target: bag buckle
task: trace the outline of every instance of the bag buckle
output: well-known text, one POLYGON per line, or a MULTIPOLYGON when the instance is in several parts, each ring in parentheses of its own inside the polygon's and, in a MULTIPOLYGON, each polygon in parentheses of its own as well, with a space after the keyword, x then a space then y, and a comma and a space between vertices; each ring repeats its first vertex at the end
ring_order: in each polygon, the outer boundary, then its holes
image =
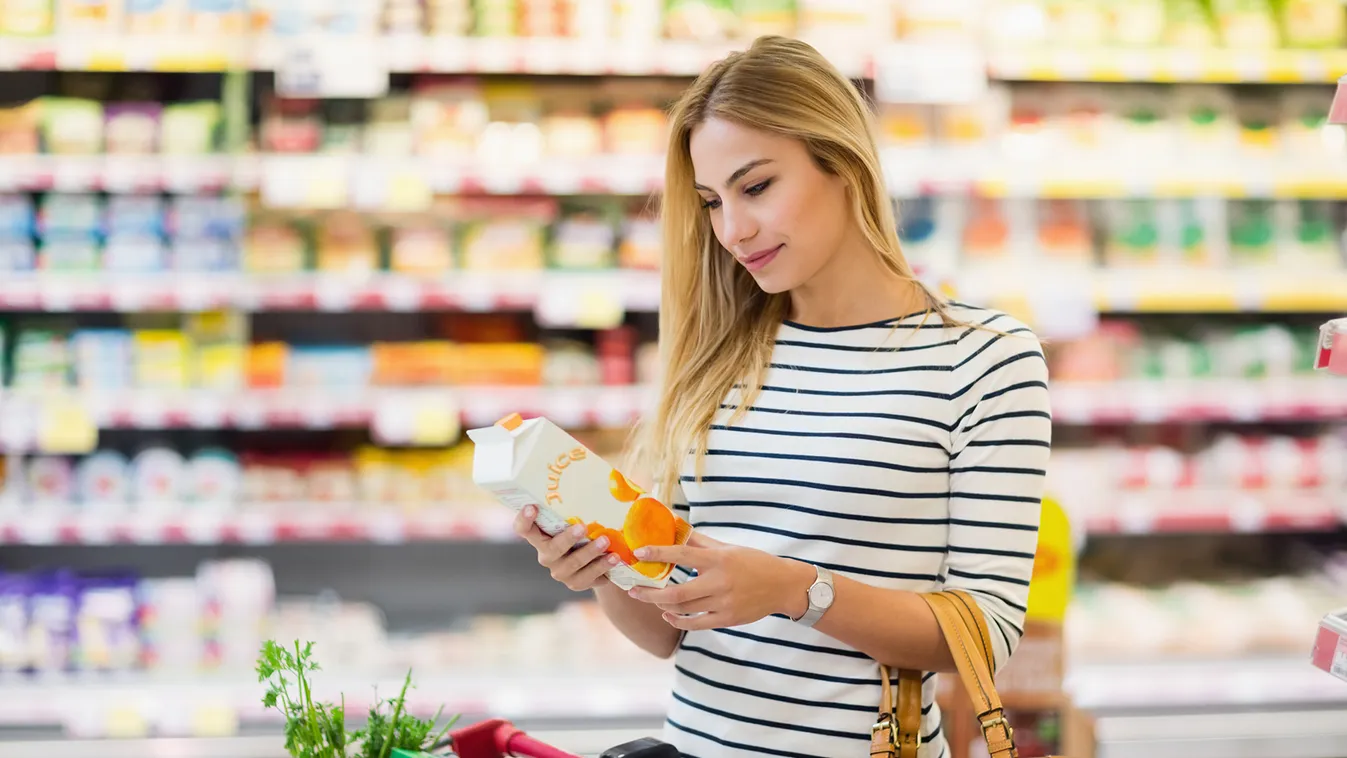
POLYGON ((886 729, 888 733, 887 743, 896 749, 898 746, 898 726, 895 720, 887 714, 872 725, 872 741, 886 729))
MULTIPOLYGON (((992 729, 998 726, 1004 727, 1008 738, 1013 744, 1014 736, 1014 730, 1004 717, 1003 713, 992 718, 986 719, 979 716, 979 722, 983 733, 984 739, 988 739, 987 733, 992 729)), ((988 712, 988 714, 982 714, 983 717, 993 712, 988 712)))

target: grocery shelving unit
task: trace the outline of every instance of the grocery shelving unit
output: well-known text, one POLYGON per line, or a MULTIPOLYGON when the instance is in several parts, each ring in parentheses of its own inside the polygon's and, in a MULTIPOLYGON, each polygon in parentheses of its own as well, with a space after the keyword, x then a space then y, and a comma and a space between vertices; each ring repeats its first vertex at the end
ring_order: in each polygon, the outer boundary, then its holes
MULTIPOLYGON (((0 390, 0 450, 14 456, 157 449, 262 451, 246 461, 263 488, 220 501, 142 500, 118 507, 22 502, 0 508, 3 569, 130 567, 150 577, 191 577, 203 561, 262 558, 278 595, 308 599, 288 606, 286 631, 361 630, 331 644, 386 652, 354 657, 325 684, 348 694, 396 679, 402 663, 416 661, 422 708, 517 717, 526 725, 559 729, 558 744, 617 744, 609 736, 658 730, 668 672, 600 633, 591 609, 553 610, 571 597, 540 575, 496 508, 463 486, 462 460, 381 459, 360 473, 421 471, 433 492, 372 506, 360 480, 323 480, 372 440, 386 448, 451 449, 459 430, 517 411, 540 413, 612 444, 648 403, 637 343, 650 341, 658 304, 657 258, 614 254, 644 198, 661 188, 658 125, 626 126, 645 149, 594 147, 600 116, 538 107, 553 86, 577 103, 637 101, 630 116, 647 119, 664 94, 745 39, 540 38, 370 32, 336 39, 262 32, 209 37, 62 30, 0 40, 0 102, 10 76, 52 93, 83 72, 118 81, 191 74, 216 76, 223 137, 207 152, 62 150, 37 125, 31 149, 0 149, 0 196, 44 198, 81 193, 222 197, 246 203, 247 226, 220 210, 233 258, 211 269, 59 270, 52 265, 0 272, 0 310, 13 327, 55 314, 70 325, 117 326, 130 315, 161 329, 182 329, 173 314, 228 310, 248 327, 233 342, 439 341, 579 342, 526 357, 475 358, 473 373, 434 380, 278 386, 244 375, 228 386, 7 386, 0 390), (597 246, 581 223, 573 261, 538 241, 523 265, 469 266, 464 235, 428 248, 453 250, 453 266, 399 271, 352 256, 354 272, 248 258, 296 218, 322 231, 328 212, 353 208, 389 233, 440 214, 470 228, 480 217, 445 198, 515 201, 540 197, 580 203, 547 216, 546 229, 585 216, 592 198, 621 208, 597 246), (506 122, 553 126, 584 145, 529 160, 363 146, 344 133, 356 124, 398 143, 409 81, 435 73, 525 87, 493 94, 506 122), (267 96, 308 45, 350 44, 393 83, 392 115, 322 109, 283 114, 267 96), (601 676, 555 660, 584 661, 604 644, 621 652, 625 673, 601 676), (274 122, 314 149, 285 151, 266 131, 274 122), (603 641, 573 648, 550 641, 558 627, 603 641), (304 463, 276 454, 289 448, 313 451, 304 463)), ((1132 143, 1148 145, 1141 110, 1156 106, 1175 125, 1191 115, 1164 99, 1168 83, 1226 94, 1222 83, 1250 85, 1227 103, 1234 110, 1284 84, 1309 99, 1347 70, 1342 49, 1243 49, 950 41, 925 35, 919 15, 895 26, 855 17, 809 27, 809 2, 801 2, 800 32, 873 93, 885 132, 884 159, 910 253, 931 282, 1024 317, 1052 341, 1060 453, 1055 487, 1086 537, 1085 566, 1115 592, 1131 570, 1117 555, 1135 550, 1151 578, 1192 540, 1298 555, 1306 543, 1317 561, 1343 546, 1347 477, 1333 467, 1332 433, 1347 417, 1342 383, 1295 369, 1299 339, 1324 314, 1347 312, 1347 266, 1342 251, 1347 165, 1340 142, 1306 143, 1297 96, 1269 122, 1282 129, 1280 151, 1266 146, 1267 124, 1215 111, 1226 132, 1176 129, 1186 150, 1212 142, 1228 153, 1181 152, 1189 160, 1131 161, 1132 143), (1166 221, 1125 215, 1146 204, 1217 209, 1194 223, 1214 253, 1198 262, 1123 244, 1139 227, 1167 234, 1166 221), (978 61, 987 101, 949 102, 903 67, 914 55, 978 61), (1014 146, 1064 135, 1077 160, 1045 161, 1014 146), (1086 230, 1080 250, 1044 255, 1036 243, 1086 230), (1311 447, 1246 445, 1236 433, 1264 430, 1311 447), (1299 199, 1329 215, 1284 220, 1299 199), (1250 345, 1271 345, 1281 362, 1251 359, 1250 345), (1068 201, 1066 221, 1049 222, 1049 200, 1068 201), (1277 245, 1291 238, 1318 242, 1287 255, 1277 245), (836 42, 865 27, 865 45, 836 42)), ((1268 754, 1294 740, 1298 755, 1340 758, 1347 691, 1303 664, 1303 646, 1200 644, 1173 634, 1169 644, 1068 656, 1066 686, 1076 707, 1095 712, 1099 758, 1268 754)), ((6 755, 144 755, 151 743, 185 755, 279 758, 256 688, 236 657, 212 673, 81 672, 0 678, 0 734, 6 755)), ((442 118, 482 105, 481 90, 440 100, 442 118)), ((1167 596, 1137 590, 1134 610, 1153 614, 1167 596)), ((0 111, 0 144, 25 127, 0 111)), ((493 243, 518 256, 518 225, 493 243)), ((1300 609, 1303 596, 1248 586, 1300 609)), ((348 256, 350 237, 332 244, 348 256)))

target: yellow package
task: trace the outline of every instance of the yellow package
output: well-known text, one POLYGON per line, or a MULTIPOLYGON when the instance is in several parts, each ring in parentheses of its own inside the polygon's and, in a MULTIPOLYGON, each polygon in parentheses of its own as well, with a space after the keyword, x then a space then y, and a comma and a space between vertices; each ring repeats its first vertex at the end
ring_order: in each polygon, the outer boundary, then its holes
POLYGON ((185 334, 176 330, 145 329, 134 332, 133 341, 134 368, 136 386, 145 389, 175 389, 188 387, 191 345, 185 334))
POLYGON ((523 419, 516 413, 490 426, 467 431, 474 444, 473 481, 494 494, 499 501, 517 512, 528 504, 538 508, 537 525, 547 534, 556 535, 574 523, 587 525, 587 539, 609 538, 608 552, 623 560, 607 572, 608 579, 623 589, 666 586, 673 568, 671 564, 636 561, 633 551, 641 547, 685 544, 692 528, 663 503, 649 495, 565 431, 545 418, 523 419))

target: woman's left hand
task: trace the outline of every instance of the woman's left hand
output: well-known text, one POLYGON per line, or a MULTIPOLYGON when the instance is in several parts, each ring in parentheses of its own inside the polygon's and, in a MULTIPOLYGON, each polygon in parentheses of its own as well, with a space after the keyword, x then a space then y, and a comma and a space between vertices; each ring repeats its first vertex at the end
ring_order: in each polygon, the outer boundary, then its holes
POLYGON ((634 552, 639 560, 670 563, 697 570, 697 576, 689 581, 659 589, 638 587, 629 592, 632 597, 662 608, 667 623, 681 630, 701 630, 739 626, 751 623, 775 613, 789 614, 794 593, 807 606, 805 593, 816 574, 813 568, 803 563, 778 557, 762 551, 723 543, 694 531, 687 543, 680 546, 645 547, 634 552))

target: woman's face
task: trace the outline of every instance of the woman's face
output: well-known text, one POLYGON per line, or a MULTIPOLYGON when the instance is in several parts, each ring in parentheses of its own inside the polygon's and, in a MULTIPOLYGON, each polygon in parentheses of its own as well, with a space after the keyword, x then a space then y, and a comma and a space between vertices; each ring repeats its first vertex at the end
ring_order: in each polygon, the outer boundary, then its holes
POLYGON ((822 171, 800 141, 713 118, 694 128, 690 136, 690 151, 696 188, 707 210, 717 239, 752 275, 764 292, 775 293, 791 290, 808 281, 834 257, 852 223, 846 188, 840 177, 822 171))

